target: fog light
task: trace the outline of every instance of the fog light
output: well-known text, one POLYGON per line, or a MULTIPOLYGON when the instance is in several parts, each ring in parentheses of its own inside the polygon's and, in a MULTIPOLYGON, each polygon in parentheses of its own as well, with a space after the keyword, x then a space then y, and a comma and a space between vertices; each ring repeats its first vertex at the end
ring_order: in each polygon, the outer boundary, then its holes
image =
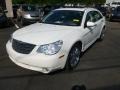
POLYGON ((42 71, 45 72, 49 72, 49 69, 47 68, 42 68, 42 71))

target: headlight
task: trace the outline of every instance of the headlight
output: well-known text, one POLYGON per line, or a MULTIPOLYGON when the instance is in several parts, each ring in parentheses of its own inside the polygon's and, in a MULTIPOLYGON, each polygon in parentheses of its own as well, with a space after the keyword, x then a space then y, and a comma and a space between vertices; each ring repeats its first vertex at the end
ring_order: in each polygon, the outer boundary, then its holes
POLYGON ((47 55, 53 55, 57 53, 58 53, 61 48, 63 44, 63 41, 60 40, 53 43, 44 45, 42 45, 40 46, 37 51, 39 53, 43 53, 47 55))
POLYGON ((31 18, 30 14, 26 14, 25 13, 24 18, 31 18))

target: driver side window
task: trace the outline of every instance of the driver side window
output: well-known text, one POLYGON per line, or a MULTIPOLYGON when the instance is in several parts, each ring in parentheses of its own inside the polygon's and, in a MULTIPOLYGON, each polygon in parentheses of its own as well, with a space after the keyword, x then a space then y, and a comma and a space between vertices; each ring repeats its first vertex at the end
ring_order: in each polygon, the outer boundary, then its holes
POLYGON ((100 15, 101 14, 96 11, 94 11, 91 13, 93 17, 93 22, 96 22, 98 21, 103 17, 100 15))
POLYGON ((85 22, 84 27, 87 27, 87 22, 90 21, 88 22, 93 22, 94 21, 92 16, 92 12, 88 12, 86 18, 85 22))

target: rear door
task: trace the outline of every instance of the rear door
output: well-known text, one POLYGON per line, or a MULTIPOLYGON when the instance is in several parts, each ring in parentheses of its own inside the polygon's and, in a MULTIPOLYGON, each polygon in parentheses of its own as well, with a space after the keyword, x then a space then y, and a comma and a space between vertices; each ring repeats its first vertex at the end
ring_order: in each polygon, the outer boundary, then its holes
POLYGON ((91 13, 93 20, 91 21, 95 23, 94 37, 93 39, 96 38, 98 38, 103 27, 104 19, 102 15, 97 11, 92 11, 91 13))

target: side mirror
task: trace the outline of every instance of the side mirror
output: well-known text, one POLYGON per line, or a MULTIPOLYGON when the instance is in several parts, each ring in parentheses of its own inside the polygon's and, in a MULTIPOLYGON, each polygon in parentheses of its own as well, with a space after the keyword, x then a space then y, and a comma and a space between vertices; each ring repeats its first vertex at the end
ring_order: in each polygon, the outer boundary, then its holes
POLYGON ((87 25, 87 27, 94 27, 96 24, 93 22, 89 22, 88 20, 87 25))
POLYGON ((6 10, 4 10, 4 13, 8 13, 8 11, 6 10))

